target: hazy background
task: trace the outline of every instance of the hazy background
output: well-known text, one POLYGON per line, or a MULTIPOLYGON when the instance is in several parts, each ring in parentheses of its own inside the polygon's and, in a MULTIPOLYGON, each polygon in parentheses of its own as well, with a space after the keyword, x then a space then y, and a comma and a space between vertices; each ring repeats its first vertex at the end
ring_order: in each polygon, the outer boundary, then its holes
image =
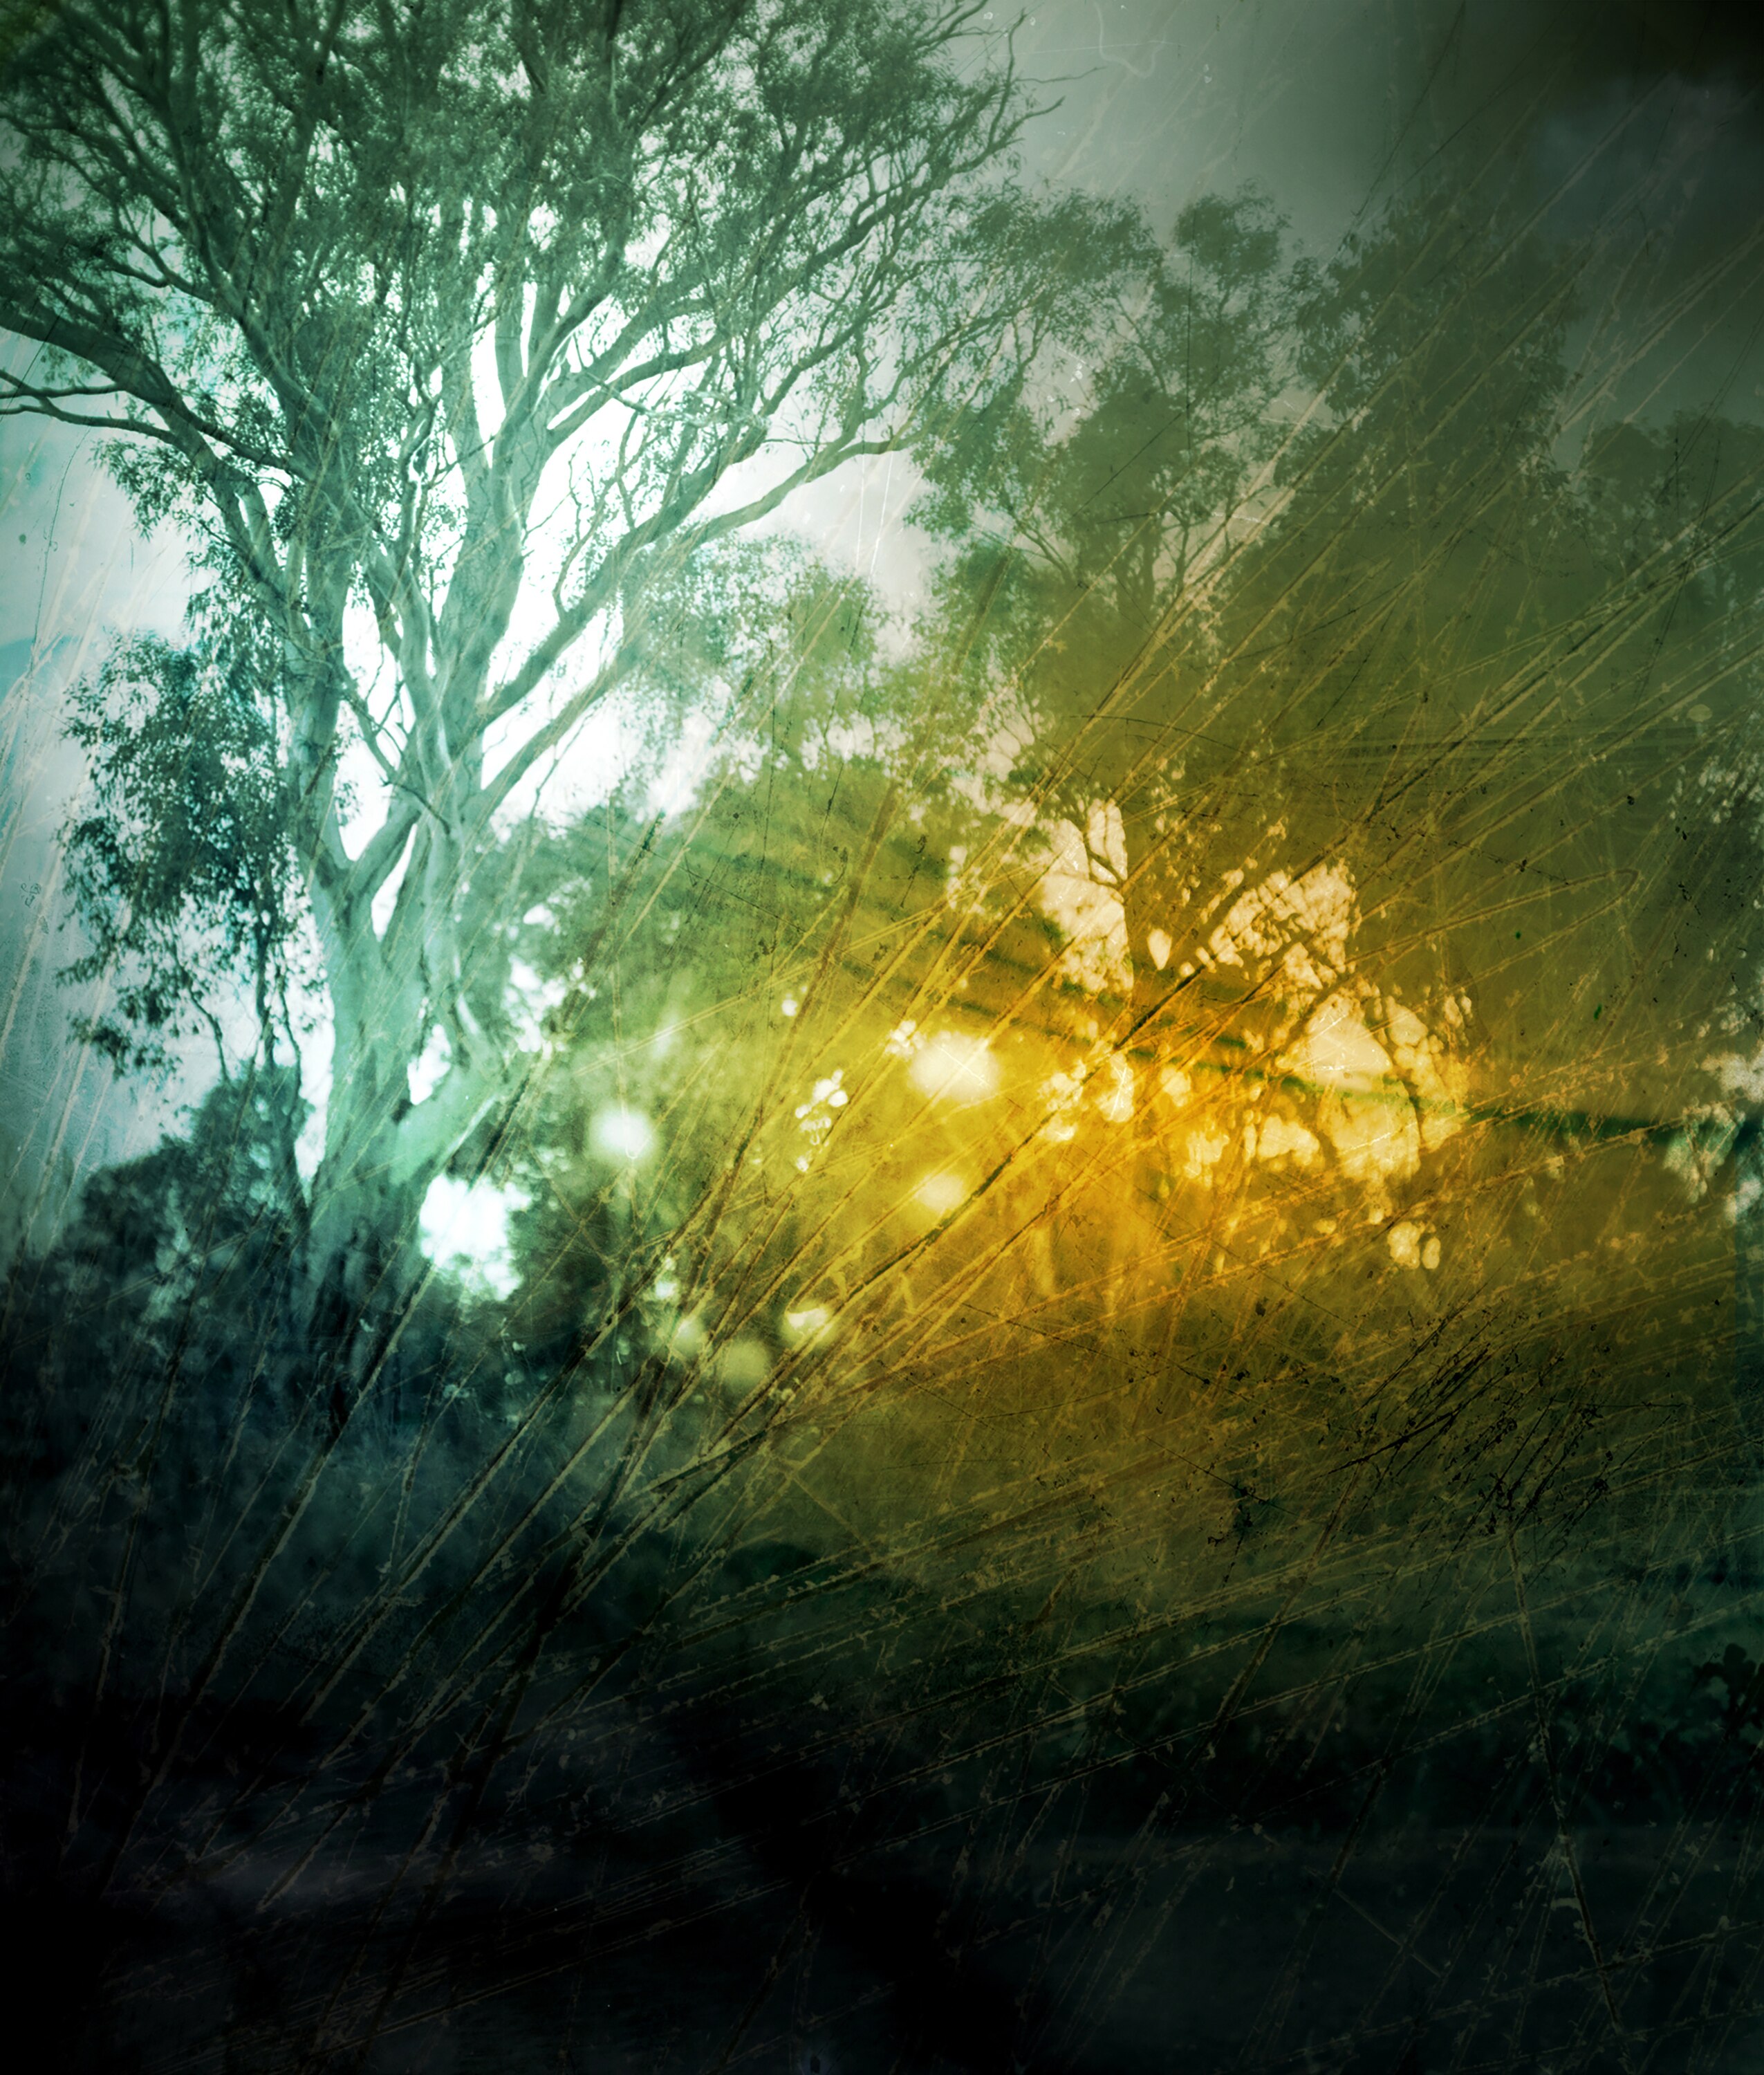
MULTIPOLYGON (((1764 32, 1744 0, 1045 0, 1023 10, 1017 41, 1023 69, 1058 106, 1027 133, 1025 177, 1137 199, 1162 230, 1198 194, 1253 187, 1269 196, 1303 246, 1323 259, 1418 179, 1498 167, 1547 226, 1585 246, 1587 307, 1576 337, 1580 377, 1620 412, 1659 419, 1689 406, 1743 419, 1764 416, 1764 32)), ((81 1174, 153 1142, 189 1092, 114 1087, 109 1066, 66 1042, 77 1002, 53 976, 72 955, 56 893, 56 832, 80 781, 77 757, 59 739, 61 690, 98 660, 114 628, 177 628, 184 593, 178 544, 143 541, 81 434, 30 420, 0 421, 0 755, 6 790, 0 819, 0 1238, 48 1237, 81 1174)), ((781 520, 814 541, 835 565, 865 572, 902 611, 922 596, 925 547, 902 523, 916 484, 903 460, 866 464, 816 487, 781 520)), ((578 745, 573 791, 594 797, 619 768, 619 741, 602 730, 578 745)))

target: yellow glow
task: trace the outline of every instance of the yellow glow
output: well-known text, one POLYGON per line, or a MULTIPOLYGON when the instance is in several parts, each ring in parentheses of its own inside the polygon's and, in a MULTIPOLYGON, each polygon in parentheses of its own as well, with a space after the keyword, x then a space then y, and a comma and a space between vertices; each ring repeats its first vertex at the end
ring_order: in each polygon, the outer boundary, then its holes
POLYGON ((822 1336, 831 1324, 834 1315, 828 1307, 817 1305, 788 1311, 784 1315, 786 1340, 793 1346, 805 1345, 822 1336))
POLYGON ((940 1219, 951 1212, 965 1200, 969 1192, 967 1185, 955 1174, 945 1171, 923 1177, 914 1191, 915 1198, 922 1207, 940 1219))
POLYGON ((1059 959, 1062 973, 1088 992, 1124 994, 1132 988, 1132 971, 1124 905, 1118 888, 1127 862, 1120 811, 1112 805, 1092 811, 1088 838, 1075 823, 1058 820, 1050 826, 1039 897, 1043 911, 1059 926, 1069 940, 1059 959))
POLYGON ((913 1056, 909 1074, 915 1087, 929 1097, 964 1105, 986 1100, 996 1093, 1000 1079, 998 1062, 984 1041, 946 1031, 931 1037, 913 1056))
POLYGON ((1134 1112, 1134 1080, 1131 1068, 1125 1059, 1118 1054, 1111 1056, 1099 1079, 1102 1087, 1097 1100, 1098 1113, 1107 1121, 1116 1124, 1129 1122, 1134 1112))
POLYGON ((1298 1041, 1287 1055, 1288 1069, 1320 1087, 1368 1093, 1393 1079, 1393 1068, 1390 1057, 1368 1029, 1354 1004, 1339 994, 1324 1002, 1310 1020, 1298 1041))
POLYGON ((1426 1233, 1421 1226, 1411 1220, 1403 1220, 1393 1225, 1386 1235, 1386 1244, 1393 1261, 1400 1267, 1433 1271, 1438 1268, 1441 1257, 1441 1244, 1437 1236, 1426 1233))

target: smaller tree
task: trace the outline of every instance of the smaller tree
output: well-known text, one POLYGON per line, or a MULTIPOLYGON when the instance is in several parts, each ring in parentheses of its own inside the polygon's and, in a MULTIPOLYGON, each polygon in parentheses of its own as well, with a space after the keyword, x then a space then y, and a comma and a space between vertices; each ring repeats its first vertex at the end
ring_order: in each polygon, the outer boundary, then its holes
POLYGON ((168 1042, 198 1025, 210 1033, 225 1079, 230 1051, 220 1013, 242 985, 255 1014, 256 1054, 274 1065, 279 1032, 292 1060, 299 1057, 289 1000, 300 926, 300 874, 280 788, 275 710, 263 694, 275 661, 256 623, 226 615, 181 648, 152 635, 119 642, 95 677, 75 689, 68 732, 88 753, 92 781, 67 829, 70 890, 90 947, 65 970, 68 980, 101 984, 109 1000, 77 1028, 123 1068, 165 1073, 173 1063, 168 1042))
POLYGON ((1292 379, 1302 300, 1314 285, 1311 267, 1286 251, 1281 223, 1261 201, 1207 197, 1183 210, 1166 246, 1143 246, 1138 275, 1115 312, 1108 350, 1092 371, 1058 354, 961 416, 927 459, 931 488, 917 515, 954 549, 940 582, 938 642, 1021 748, 1014 776, 1042 814, 1068 822, 1086 842, 1099 809, 1116 818, 1124 860, 1091 846, 1126 906, 1128 959, 1141 988, 1161 965, 1148 948, 1150 932, 1168 924, 1166 882, 1181 879, 1167 825, 1182 780, 1220 748, 1182 723, 1199 710, 1219 654, 1211 601, 1232 563, 1244 527, 1273 501, 1269 466, 1290 429, 1281 400, 1292 379))
MULTIPOLYGON (((1320 268, 1290 253, 1278 221, 1254 198, 1212 199, 1185 210, 1075 407, 1051 383, 989 401, 932 459, 928 517, 957 547, 942 587, 937 639, 1021 745, 1008 789, 1049 832, 1045 901, 1072 937, 1062 970, 1095 1004, 1087 1107, 1141 1120, 1141 1186, 1227 1204, 1284 1194, 1300 1229, 1335 1228, 1346 1198, 1388 1216, 1462 1120, 1473 1013, 1449 905, 1463 890, 1414 864, 1418 833, 1476 760, 1471 716, 1524 700, 1510 673, 1520 644, 1563 653, 1596 589, 1576 540, 1577 507, 1556 462, 1570 284, 1555 256, 1532 238, 1429 196, 1397 210, 1320 268)), ((1399 1220, 1397 1257, 1437 1261, 1435 1235, 1399 1220)))

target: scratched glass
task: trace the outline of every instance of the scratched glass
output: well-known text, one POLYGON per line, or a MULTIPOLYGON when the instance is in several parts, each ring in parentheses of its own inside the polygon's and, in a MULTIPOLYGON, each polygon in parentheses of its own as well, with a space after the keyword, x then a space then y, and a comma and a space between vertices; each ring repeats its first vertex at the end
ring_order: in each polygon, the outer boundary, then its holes
POLYGON ((43 1974, 60 2065, 933 2072, 1752 2070, 1758 2061, 1764 1381, 1764 44, 1741 11, 1315 0, 1054 0, 1020 14, 936 0, 431 0, 428 6, 74 0, 19 12, 0 43, 3 748, 6 1894, 13 1945, 43 1974))

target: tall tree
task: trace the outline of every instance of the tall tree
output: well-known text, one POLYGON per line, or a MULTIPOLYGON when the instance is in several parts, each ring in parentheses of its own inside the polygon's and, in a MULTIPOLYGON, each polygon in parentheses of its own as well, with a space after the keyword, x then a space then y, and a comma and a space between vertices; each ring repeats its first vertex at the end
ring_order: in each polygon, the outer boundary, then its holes
MULTIPOLYGON (((360 1371, 428 1183, 507 1092, 513 1029, 471 981, 470 888, 504 812, 544 776, 589 714, 641 678, 700 555, 847 460, 890 450, 952 397, 992 383, 1018 345, 1082 309, 1075 283, 1044 292, 1050 237, 1108 214, 1075 204, 1040 213, 1002 180, 1028 108, 1008 54, 964 0, 296 0, 267 12, 225 0, 77 0, 40 17, 6 60, 0 322, 42 350, 4 384, 4 405, 116 435, 112 462, 143 522, 183 525, 204 576, 188 656, 138 647, 130 681, 155 711, 200 681, 230 681, 259 706, 259 751, 234 777, 285 829, 288 924, 310 909, 334 1028, 333 1081, 310 1228, 313 1281, 360 1371), (369 757, 383 814, 349 816, 343 764, 353 749, 369 757), (448 1065, 427 1098, 413 1101, 408 1070, 438 1032, 448 1065)), ((164 959, 137 1001, 164 1014, 201 969, 164 959)), ((163 946, 121 909, 112 950, 152 963, 163 946)), ((109 875, 112 894, 154 869, 151 840, 109 875)), ((246 874, 260 922, 269 881, 246 874)), ((189 893, 226 897, 224 872, 189 893)))
POLYGON ((1155 971, 1146 936, 1167 918, 1158 898, 1159 822, 1201 742, 1182 721, 1217 661, 1215 619, 1207 605, 1239 543, 1244 520, 1266 512, 1273 464, 1292 416, 1281 407, 1302 342, 1301 307, 1313 275, 1287 251, 1279 221, 1257 199, 1207 197, 1184 210, 1166 248, 1149 248, 1116 314, 1110 352, 1092 369, 1057 358, 963 412, 927 455, 932 487, 920 514, 954 549, 942 582, 942 639, 1025 748, 1017 768, 1045 814, 1065 818, 1087 835, 1092 810, 1107 806, 1123 824, 1130 868, 1118 872, 1095 843, 1093 861, 1124 898, 1133 970, 1141 980, 1155 971))

